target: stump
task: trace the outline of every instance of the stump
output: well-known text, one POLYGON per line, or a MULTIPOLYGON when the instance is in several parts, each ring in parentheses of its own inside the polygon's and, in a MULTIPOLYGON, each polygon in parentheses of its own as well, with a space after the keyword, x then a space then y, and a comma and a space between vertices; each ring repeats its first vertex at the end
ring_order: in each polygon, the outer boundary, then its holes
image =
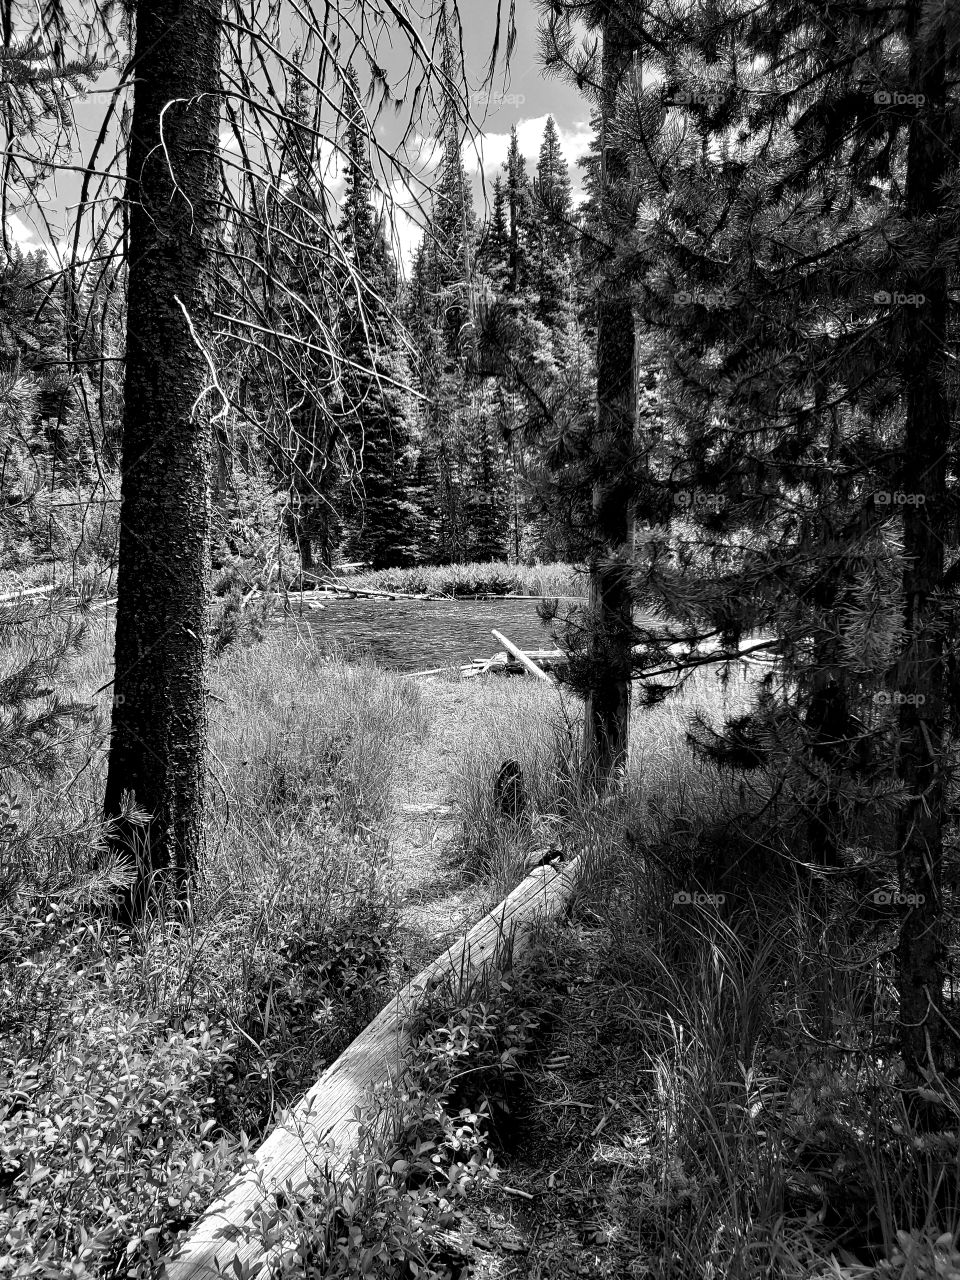
POLYGON ((494 784, 494 799, 498 812, 514 821, 518 821, 524 815, 527 805, 524 789, 522 771, 517 761, 507 760, 500 766, 494 784))

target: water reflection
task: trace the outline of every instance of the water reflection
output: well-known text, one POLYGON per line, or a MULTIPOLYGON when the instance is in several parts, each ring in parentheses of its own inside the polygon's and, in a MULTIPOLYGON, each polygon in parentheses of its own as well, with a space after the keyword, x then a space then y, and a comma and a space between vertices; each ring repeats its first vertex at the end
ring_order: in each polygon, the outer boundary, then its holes
POLYGON ((400 670, 421 670, 448 665, 466 664, 473 658, 490 656, 501 647, 490 634, 494 627, 522 648, 532 649, 557 647, 536 612, 536 600, 440 601, 356 599, 327 601, 322 611, 305 610, 305 618, 320 636, 345 647, 351 653, 369 652, 381 665, 400 670))

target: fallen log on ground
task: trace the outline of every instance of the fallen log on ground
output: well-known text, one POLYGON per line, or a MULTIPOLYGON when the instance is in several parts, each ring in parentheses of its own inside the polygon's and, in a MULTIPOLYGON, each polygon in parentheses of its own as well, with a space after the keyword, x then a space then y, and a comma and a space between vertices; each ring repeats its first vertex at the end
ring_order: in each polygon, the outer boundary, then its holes
POLYGON ((262 1280, 277 1257, 277 1241, 264 1242, 254 1230, 243 1240, 243 1228, 259 1210, 274 1210, 278 1191, 288 1196, 309 1190, 310 1173, 327 1163, 334 1170, 360 1136, 357 1112, 370 1085, 399 1076, 409 1044, 405 1024, 423 990, 445 973, 465 972, 499 964, 505 938, 514 934, 513 956, 518 956, 535 920, 557 916, 576 886, 580 865, 579 856, 561 868, 538 866, 500 905, 481 919, 469 932, 412 980, 348 1047, 260 1146, 251 1165, 200 1219, 163 1263, 163 1280, 185 1280, 234 1273, 248 1280, 262 1280), (325 1139, 335 1147, 336 1155, 322 1148, 325 1139))
POLYGON ((543 682, 554 685, 554 680, 539 667, 519 648, 511 641, 496 629, 492 629, 492 636, 502 644, 509 654, 522 664, 530 673, 543 682))
POLYGON ((303 582, 323 591, 335 593, 342 598, 371 598, 424 600, 445 598, 429 593, 411 593, 395 590, 366 588, 354 585, 347 580, 332 578, 304 578, 303 582))
POLYGON ((50 584, 42 586, 34 587, 0 595, 0 603, 4 603, 13 602, 43 594, 48 594, 58 589, 57 584, 50 584))

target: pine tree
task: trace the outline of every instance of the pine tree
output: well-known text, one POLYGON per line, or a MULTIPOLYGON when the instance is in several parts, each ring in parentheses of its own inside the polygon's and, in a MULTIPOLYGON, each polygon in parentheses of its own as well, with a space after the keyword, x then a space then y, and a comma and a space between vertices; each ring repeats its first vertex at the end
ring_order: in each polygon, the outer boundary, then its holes
POLYGON ((442 153, 430 222, 414 264, 410 290, 409 323, 418 345, 418 378, 425 405, 420 435, 421 477, 433 476, 431 555, 440 563, 463 561, 467 557, 468 535, 464 522, 460 483, 465 467, 464 451, 467 435, 463 420, 469 399, 469 360, 473 334, 473 302, 476 226, 472 192, 466 178, 455 114, 450 110, 442 124, 442 153))
POLYGON ((570 322, 573 290, 571 251, 575 229, 573 222, 571 186, 567 164, 560 150, 559 137, 553 117, 548 115, 539 155, 535 185, 535 228, 533 284, 538 298, 536 315, 556 333, 570 322))
POLYGON ((308 345, 285 344, 281 366, 284 417, 275 456, 288 497, 285 513, 286 527, 300 554, 302 570, 312 571, 315 558, 329 569, 341 532, 339 515, 343 478, 340 456, 341 429, 320 389, 331 382, 334 371, 320 332, 332 326, 334 295, 322 229, 325 220, 324 197, 316 174, 315 103, 300 65, 302 55, 296 50, 290 88, 284 108, 285 150, 280 174, 287 187, 272 215, 279 235, 278 290, 271 304, 281 333, 288 331, 307 339, 308 345))
MULTIPOLYGON (((635 239, 641 315, 652 342, 666 432, 657 440, 647 433, 635 464, 636 506, 647 517, 636 579, 646 604, 668 603, 678 638, 716 635, 726 647, 761 629, 773 632, 783 652, 789 695, 764 700, 752 725, 730 725, 725 740, 707 743, 719 755, 744 748, 744 732, 758 734, 809 813, 807 840, 818 859, 839 862, 850 832, 870 820, 897 850, 901 891, 912 905, 904 912, 898 956, 903 1054, 913 1069, 944 1062, 951 1044, 943 1018, 942 876, 948 729, 957 714, 947 674, 954 602, 946 564, 952 513, 949 491, 951 460, 948 293, 954 279, 943 249, 958 233, 949 94, 960 56, 945 10, 917 1, 907 6, 818 11, 778 2, 730 22, 721 40, 706 11, 686 14, 655 54, 664 81, 641 95, 629 122, 650 197, 635 239), (896 758, 863 767, 891 730, 900 734, 896 758)), ((674 668, 663 647, 647 635, 647 656, 674 668)))
POLYGON ((405 348, 401 345, 398 320, 399 288, 398 272, 387 242, 382 221, 373 206, 369 164, 359 108, 360 86, 352 67, 347 72, 343 115, 345 120, 346 188, 337 232, 344 255, 339 321, 343 354, 349 362, 341 378, 343 427, 357 464, 353 481, 356 497, 349 514, 345 545, 348 556, 371 563, 376 568, 410 563, 415 547, 414 508, 405 495, 410 459, 410 398, 405 390, 410 375, 405 348))
POLYGON ((595 84, 598 132, 597 149, 602 161, 595 193, 595 230, 590 241, 591 309, 596 327, 596 417, 594 430, 579 433, 575 453, 578 477, 592 484, 592 516, 589 542, 590 598, 585 630, 586 654, 573 656, 570 673, 586 696, 583 755, 601 788, 624 763, 627 754, 632 662, 632 599, 629 566, 632 520, 631 468, 636 410, 635 377, 635 323, 628 278, 623 270, 622 247, 634 233, 633 185, 630 154, 623 128, 624 100, 634 80, 634 55, 642 28, 635 20, 637 7, 617 0, 600 0, 588 5, 558 3, 552 6, 544 36, 548 64, 570 67, 575 21, 584 21, 589 32, 602 35, 602 56, 575 68, 578 82, 595 84))
POLYGON ((114 676, 115 699, 104 802, 105 818, 114 820, 114 844, 129 863, 144 844, 144 831, 130 821, 129 795, 150 816, 145 855, 136 859, 137 880, 122 912, 129 920, 166 886, 184 897, 203 851, 206 722, 205 619, 209 563, 209 509, 210 431, 204 342, 210 322, 216 217, 220 50, 220 14, 215 0, 188 0, 187 4, 150 6, 138 12, 135 55, 137 67, 129 163, 137 197, 131 202, 120 534, 114 676))
POLYGON ((508 291, 516 297, 530 287, 532 274, 531 243, 533 228, 533 195, 524 158, 520 150, 516 126, 512 126, 507 158, 503 166, 505 178, 504 189, 509 216, 508 269, 508 291))

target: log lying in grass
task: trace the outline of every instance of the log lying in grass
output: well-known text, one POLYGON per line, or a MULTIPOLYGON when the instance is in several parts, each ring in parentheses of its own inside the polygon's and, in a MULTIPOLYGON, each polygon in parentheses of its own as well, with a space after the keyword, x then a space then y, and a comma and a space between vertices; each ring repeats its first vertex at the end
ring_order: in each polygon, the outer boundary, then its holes
POLYGON ((501 643, 509 654, 518 661, 533 675, 538 679, 549 684, 556 682, 533 662, 526 654, 504 635, 495 629, 492 629, 492 634, 497 641, 501 643))
MULTIPOLYGON (((467 678, 492 673, 504 673, 513 674, 529 672, 529 665, 516 659, 512 659, 506 651, 502 651, 489 658, 479 658, 461 667, 461 676, 467 678)), ((568 658, 561 650, 524 650, 523 654, 526 659, 533 662, 544 674, 566 665, 568 658)))
POLYGON ((48 594, 58 589, 56 584, 49 584, 47 585, 24 589, 15 592, 7 593, 0 595, 0 603, 14 602, 43 594, 48 594))
POLYGON ((366 588, 353 585, 347 580, 338 579, 334 577, 319 578, 311 575, 302 577, 302 585, 314 587, 318 591, 335 598, 369 598, 425 600, 443 598, 429 593, 411 593, 394 590, 366 588))
MULTIPOLYGON (((496 655, 488 659, 480 659, 460 667, 461 678, 472 678, 488 674, 503 675, 528 674, 528 669, 518 661, 513 660, 505 655, 496 655)), ((526 656, 534 660, 539 668, 549 674, 562 669, 567 663, 566 655, 549 652, 525 651, 526 656)))
POLYGON ((442 974, 476 970, 499 963, 504 938, 514 933, 513 957, 518 957, 535 919, 557 917, 576 885, 580 864, 579 856, 561 869, 539 866, 501 903, 440 957, 422 970, 349 1046, 257 1150, 252 1165, 202 1217, 164 1263, 164 1280, 189 1280, 226 1273, 263 1280, 274 1254, 268 1256, 259 1237, 243 1241, 241 1228, 260 1209, 271 1212, 277 1191, 292 1194, 309 1189, 309 1174, 316 1166, 314 1155, 336 1167, 337 1159, 320 1151, 324 1138, 334 1143, 341 1158, 358 1140, 359 1125, 355 1114, 370 1084, 398 1076, 408 1044, 404 1029, 405 1017, 415 1008, 417 995, 442 974))

